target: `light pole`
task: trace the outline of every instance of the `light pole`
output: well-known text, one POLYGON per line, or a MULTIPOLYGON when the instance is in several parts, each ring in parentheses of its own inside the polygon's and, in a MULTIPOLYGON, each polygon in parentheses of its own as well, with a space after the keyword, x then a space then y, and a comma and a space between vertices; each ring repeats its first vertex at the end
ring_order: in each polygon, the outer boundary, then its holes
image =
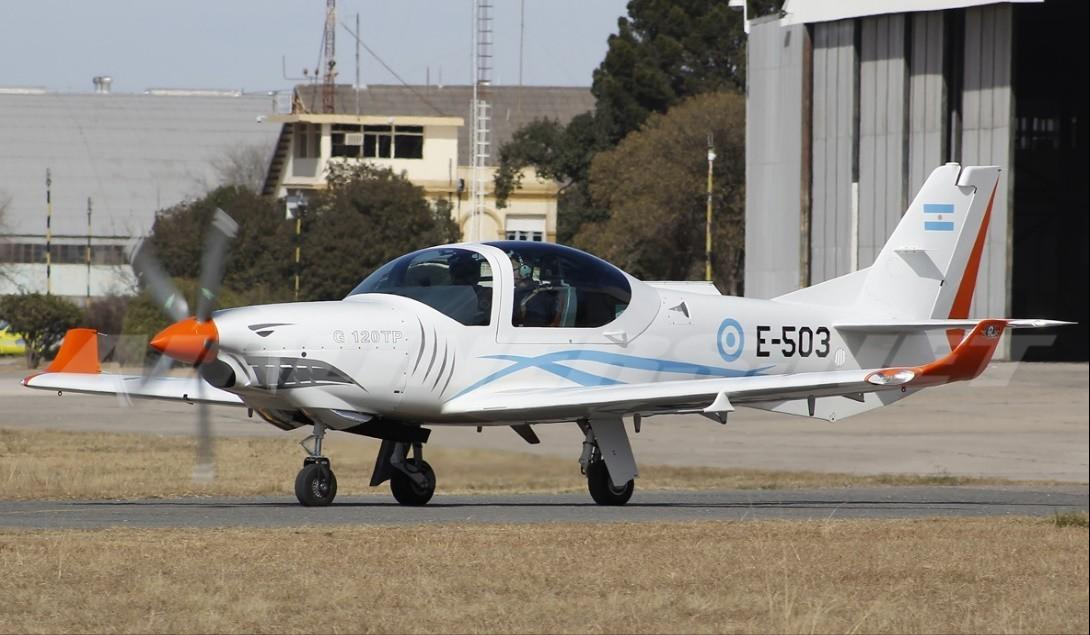
POLYGON ((298 302, 300 289, 301 245, 302 218, 306 210, 306 200, 304 196, 300 194, 290 194, 285 197, 286 215, 287 219, 295 221, 294 269, 294 300, 298 302))
POLYGON ((716 155, 713 148, 711 131, 708 133, 707 158, 708 166, 707 177, 706 218, 706 248, 705 252, 706 260, 706 268, 705 281, 712 281, 712 228, 713 206, 713 166, 716 155))

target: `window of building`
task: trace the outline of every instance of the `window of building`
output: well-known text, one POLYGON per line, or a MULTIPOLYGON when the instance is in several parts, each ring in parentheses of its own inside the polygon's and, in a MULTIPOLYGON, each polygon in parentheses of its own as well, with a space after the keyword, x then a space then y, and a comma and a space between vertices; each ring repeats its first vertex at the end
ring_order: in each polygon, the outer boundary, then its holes
POLYGON ((422 126, 397 126, 395 128, 393 153, 395 158, 410 159, 423 159, 423 150, 424 132, 422 126))
POLYGON ((364 125, 362 132, 362 156, 366 158, 382 158, 423 159, 423 126, 413 126, 364 125))
POLYGON ((521 216, 511 215, 506 217, 505 222, 505 236, 507 240, 511 240, 540 242, 544 241, 546 224, 545 216, 521 216))
POLYGON ((318 158, 320 154, 320 147, 321 127, 320 125, 297 122, 294 126, 293 134, 294 138, 294 156, 297 158, 318 158))
POLYGON ((492 300, 492 271, 484 256, 474 251, 456 248, 438 248, 419 251, 397 258, 378 269, 357 286, 349 295, 376 293, 396 295, 416 300, 467 326, 484 326, 490 323, 492 300))
POLYGON ((360 125, 334 124, 331 128, 331 157, 343 157, 358 158, 363 156, 363 129, 360 125))
POLYGON ((517 327, 591 328, 603 326, 615 320, 628 306, 631 296, 631 286, 623 273, 608 263, 584 252, 551 243, 524 241, 502 241, 487 243, 503 250, 510 259, 515 286, 511 323, 517 327))
MULTIPOLYGON (((45 243, 9 242, 0 242, 0 263, 13 264, 40 264, 45 262, 45 243)), ((50 250, 52 264, 86 264, 86 244, 52 244, 50 250)), ((93 245, 91 249, 92 265, 120 265, 128 262, 124 245, 93 245)))
POLYGON ((541 242, 543 241, 543 232, 539 231, 525 230, 508 230, 506 233, 506 240, 528 241, 541 242))

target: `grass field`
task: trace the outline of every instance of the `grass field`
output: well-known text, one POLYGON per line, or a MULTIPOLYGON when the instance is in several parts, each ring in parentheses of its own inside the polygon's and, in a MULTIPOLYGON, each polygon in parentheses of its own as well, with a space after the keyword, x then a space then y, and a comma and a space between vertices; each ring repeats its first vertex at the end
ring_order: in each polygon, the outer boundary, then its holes
MULTIPOLYGON (((217 479, 210 483, 192 483, 194 441, 190 438, 147 435, 0 429, 0 499, 95 499, 208 495, 259 495, 290 494, 304 454, 292 438, 221 438, 216 445, 217 479)), ((511 452, 436 448, 428 448, 426 456, 438 473, 439 493, 485 493, 585 491, 585 479, 580 475, 576 455, 566 459, 511 452)), ((998 481, 941 475, 860 475, 658 466, 641 466, 640 489, 756 489, 882 485, 948 485, 994 483, 998 481)), ((375 441, 343 434, 327 446, 338 480, 340 494, 386 493, 388 489, 367 487, 378 445, 375 441)))
POLYGON ((657 524, 428 526, 283 529, 158 530, 123 529, 29 533, 0 530, 0 632, 328 632, 944 632, 1086 633, 1088 628, 1088 534, 1085 524, 1061 526, 1049 519, 997 519, 774 521, 657 524))

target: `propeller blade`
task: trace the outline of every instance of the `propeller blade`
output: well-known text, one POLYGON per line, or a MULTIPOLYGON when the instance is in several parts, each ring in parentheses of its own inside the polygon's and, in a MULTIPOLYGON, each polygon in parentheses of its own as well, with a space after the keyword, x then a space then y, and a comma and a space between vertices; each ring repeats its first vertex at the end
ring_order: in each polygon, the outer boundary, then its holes
POLYGON ((198 322, 204 322, 211 318, 222 283, 229 242, 237 235, 238 223, 221 209, 216 208, 206 239, 201 268, 200 285, 198 292, 196 318, 198 322))
POLYGON ((181 320, 189 315, 188 305, 184 297, 178 290, 159 262, 149 241, 145 241, 133 255, 131 264, 139 282, 151 295, 155 303, 175 322, 181 320))
POLYGON ((205 380, 198 375, 198 386, 197 403, 198 411, 196 460, 191 479, 195 482, 209 482, 215 479, 214 444, 211 431, 211 418, 209 405, 203 401, 205 380))

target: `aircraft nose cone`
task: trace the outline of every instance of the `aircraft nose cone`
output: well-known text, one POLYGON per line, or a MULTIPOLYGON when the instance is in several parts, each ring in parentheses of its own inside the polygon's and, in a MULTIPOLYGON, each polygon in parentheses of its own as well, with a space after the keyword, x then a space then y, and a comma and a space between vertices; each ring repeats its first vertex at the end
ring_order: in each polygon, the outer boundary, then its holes
POLYGON ((213 321, 198 322, 194 317, 189 317, 171 325, 156 335, 150 342, 150 346, 173 359, 190 364, 199 364, 207 357, 214 355, 213 350, 218 342, 218 331, 213 321))

